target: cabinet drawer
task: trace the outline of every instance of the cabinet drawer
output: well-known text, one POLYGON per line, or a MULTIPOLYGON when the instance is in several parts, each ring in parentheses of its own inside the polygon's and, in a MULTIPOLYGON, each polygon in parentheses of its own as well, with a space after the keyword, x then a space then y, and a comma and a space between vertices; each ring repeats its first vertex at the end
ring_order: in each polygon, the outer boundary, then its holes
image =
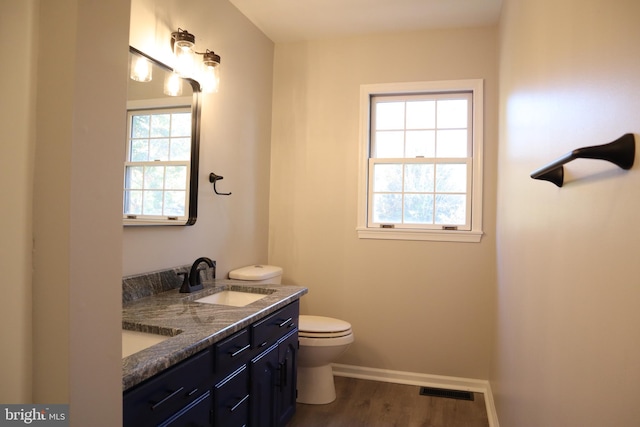
POLYGON ((207 392, 209 382, 213 375, 213 365, 212 354, 210 350, 204 350, 131 390, 126 392, 123 397, 123 426, 137 426, 156 425, 164 421, 201 397, 207 392))
POLYGON ((227 373, 237 368, 241 364, 247 362, 249 357, 250 343, 249 333, 247 329, 245 329, 220 342, 215 344, 215 369, 217 373, 225 372, 227 373))
POLYGON ((249 415, 249 377, 246 363, 231 375, 216 385, 214 389, 214 427, 240 427, 248 425, 249 415))
POLYGON ((292 330, 297 327, 298 323, 299 307, 298 301, 295 301, 261 320, 255 323, 251 327, 251 344, 253 348, 267 347, 272 344, 292 330))

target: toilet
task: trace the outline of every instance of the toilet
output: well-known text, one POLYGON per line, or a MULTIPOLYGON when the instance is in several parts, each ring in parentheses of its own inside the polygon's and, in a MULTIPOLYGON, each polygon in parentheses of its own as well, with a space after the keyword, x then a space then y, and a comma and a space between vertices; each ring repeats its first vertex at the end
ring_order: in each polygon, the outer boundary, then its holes
MULTIPOLYGON (((298 393, 297 402, 307 404, 327 404, 333 402, 336 398, 333 373, 331 363, 341 355, 354 341, 354 336, 351 328, 351 324, 343 320, 327 317, 311 315, 299 315, 299 347, 297 377, 297 385, 298 393)), ((265 265, 254 265, 231 271, 228 277, 232 279, 250 281, 254 284, 281 284, 282 269, 278 267, 265 265)))

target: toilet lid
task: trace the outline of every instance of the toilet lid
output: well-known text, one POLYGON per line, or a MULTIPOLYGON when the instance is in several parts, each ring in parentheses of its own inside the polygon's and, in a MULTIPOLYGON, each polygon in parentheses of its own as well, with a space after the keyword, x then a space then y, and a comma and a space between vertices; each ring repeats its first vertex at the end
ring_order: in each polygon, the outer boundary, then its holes
POLYGON ((309 337, 338 337, 347 335, 351 333, 351 324, 342 320, 328 317, 308 315, 299 315, 299 335, 309 337))

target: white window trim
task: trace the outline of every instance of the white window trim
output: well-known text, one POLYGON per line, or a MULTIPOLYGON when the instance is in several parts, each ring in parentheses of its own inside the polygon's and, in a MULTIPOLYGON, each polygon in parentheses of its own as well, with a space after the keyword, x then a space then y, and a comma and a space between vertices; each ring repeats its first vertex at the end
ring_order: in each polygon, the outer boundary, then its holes
POLYGON ((358 192, 358 217, 356 230, 359 238, 364 239, 412 240, 461 242, 480 242, 483 234, 482 227, 483 173, 483 91, 483 79, 444 81, 392 83, 361 85, 360 90, 360 136, 359 159, 358 192), (370 102, 373 95, 422 93, 429 92, 444 92, 448 91, 473 91, 473 144, 471 220, 471 230, 409 230, 389 228, 379 228, 367 227, 368 205, 367 207, 370 145, 370 102))

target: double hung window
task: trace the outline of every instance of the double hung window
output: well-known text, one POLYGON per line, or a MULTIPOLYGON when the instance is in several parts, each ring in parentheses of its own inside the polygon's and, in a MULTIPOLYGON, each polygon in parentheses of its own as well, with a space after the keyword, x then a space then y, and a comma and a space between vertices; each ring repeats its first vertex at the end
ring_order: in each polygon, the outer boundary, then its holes
POLYGON ((469 81, 410 83, 382 85, 366 85, 361 88, 362 130, 360 193, 358 234, 362 238, 463 241, 479 241, 481 236, 482 158, 482 81, 469 81))
POLYGON ((165 223, 169 222, 184 223, 188 217, 189 207, 189 172, 191 157, 191 107, 128 111, 128 133, 126 153, 123 215, 125 223, 165 223))

